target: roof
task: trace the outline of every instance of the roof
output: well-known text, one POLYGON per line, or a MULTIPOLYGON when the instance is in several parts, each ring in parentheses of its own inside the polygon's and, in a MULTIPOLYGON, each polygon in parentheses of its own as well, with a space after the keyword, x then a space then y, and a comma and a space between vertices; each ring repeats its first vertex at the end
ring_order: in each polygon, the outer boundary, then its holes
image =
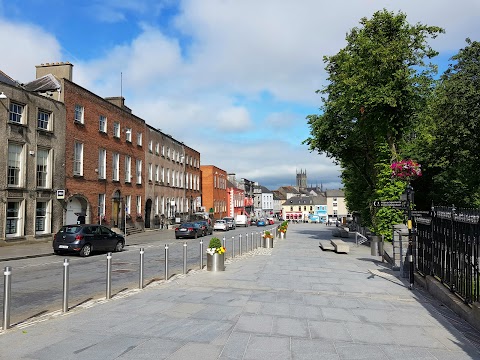
POLYGON ((9 76, 2 71, 0 69, 0 82, 13 86, 17 86, 17 82, 14 80, 9 76))
POLYGON ((279 191, 286 194, 287 193, 299 194, 300 193, 299 190, 292 186, 283 186, 278 189, 278 191, 279 191))
POLYGON ((24 85, 25 90, 32 92, 38 92, 55 91, 61 88, 61 85, 59 81, 51 74, 46 74, 48 75, 43 76, 24 85))
POLYGON ((336 189, 338 190, 326 190, 326 196, 329 197, 345 197, 344 191, 340 189, 336 189))
POLYGON ((327 205, 326 197, 322 196, 294 196, 296 197, 292 197, 286 201, 283 205, 327 205))

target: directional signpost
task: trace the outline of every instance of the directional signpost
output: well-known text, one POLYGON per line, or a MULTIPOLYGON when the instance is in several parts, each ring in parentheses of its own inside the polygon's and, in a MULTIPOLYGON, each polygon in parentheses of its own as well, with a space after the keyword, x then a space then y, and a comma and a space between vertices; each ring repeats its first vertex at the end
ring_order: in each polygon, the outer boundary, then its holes
POLYGON ((407 205, 407 202, 403 200, 398 200, 394 201, 374 201, 373 204, 374 207, 389 207, 401 209, 406 209, 407 205))

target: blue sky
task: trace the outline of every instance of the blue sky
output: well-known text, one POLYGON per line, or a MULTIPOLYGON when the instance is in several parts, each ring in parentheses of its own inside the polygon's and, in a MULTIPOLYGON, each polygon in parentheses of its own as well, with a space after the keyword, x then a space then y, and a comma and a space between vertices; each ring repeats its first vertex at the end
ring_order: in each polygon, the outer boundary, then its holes
POLYGON ((310 135, 305 116, 318 112, 321 98, 314 92, 326 84, 323 56, 336 54, 345 44, 345 35, 364 17, 371 17, 374 12, 383 9, 405 12, 410 23, 421 23, 443 27, 447 33, 430 43, 441 53, 437 60, 441 70, 445 69, 448 59, 464 46, 466 37, 477 40, 476 35, 480 33, 480 0, 448 1, 444 0, 345 0, 336 2, 320 0, 96 0, 0 1, 0 30, 4 49, 0 57, 0 69, 22 83, 35 78, 35 65, 50 62, 69 61, 74 64, 73 81, 104 97, 123 95, 132 111, 150 124, 201 152, 201 164, 213 164, 240 178, 245 177, 272 189, 285 185, 295 185, 295 171, 306 168, 309 184, 320 184, 329 189, 342 187, 339 179, 340 169, 324 156, 309 152, 301 142, 310 135))

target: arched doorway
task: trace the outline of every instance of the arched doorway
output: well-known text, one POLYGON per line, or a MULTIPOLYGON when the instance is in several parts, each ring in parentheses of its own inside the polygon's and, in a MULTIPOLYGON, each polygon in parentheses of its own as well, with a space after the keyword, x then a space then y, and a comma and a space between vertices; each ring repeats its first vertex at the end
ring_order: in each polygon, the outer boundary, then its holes
POLYGON ((77 195, 78 196, 73 196, 68 200, 66 209, 65 224, 76 224, 79 217, 85 217, 85 222, 90 224, 91 220, 88 211, 88 203, 86 199, 82 197, 77 195))
POLYGON ((151 215, 152 201, 153 200, 149 199, 146 201, 145 210, 145 228, 149 228, 151 227, 150 222, 151 224, 151 218, 150 220, 151 215))

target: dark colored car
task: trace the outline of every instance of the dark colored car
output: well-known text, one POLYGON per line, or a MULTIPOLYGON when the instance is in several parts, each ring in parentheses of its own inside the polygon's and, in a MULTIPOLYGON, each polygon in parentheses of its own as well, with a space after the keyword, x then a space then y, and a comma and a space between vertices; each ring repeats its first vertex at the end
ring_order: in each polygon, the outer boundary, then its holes
POLYGON ((198 223, 202 229, 202 235, 204 236, 213 234, 213 228, 209 223, 209 222, 205 220, 200 220, 202 221, 196 221, 196 223, 198 223))
POLYGON ((92 252, 117 252, 122 251, 125 245, 125 239, 123 235, 115 232, 104 226, 95 224, 77 224, 73 225, 65 225, 56 233, 52 244, 54 253, 58 254, 67 253, 77 253, 81 256, 85 257, 91 255, 92 252))
POLYGON ((203 235, 203 231, 199 223, 191 222, 189 223, 184 223, 175 228, 175 237, 176 239, 183 238, 196 238, 203 235))

